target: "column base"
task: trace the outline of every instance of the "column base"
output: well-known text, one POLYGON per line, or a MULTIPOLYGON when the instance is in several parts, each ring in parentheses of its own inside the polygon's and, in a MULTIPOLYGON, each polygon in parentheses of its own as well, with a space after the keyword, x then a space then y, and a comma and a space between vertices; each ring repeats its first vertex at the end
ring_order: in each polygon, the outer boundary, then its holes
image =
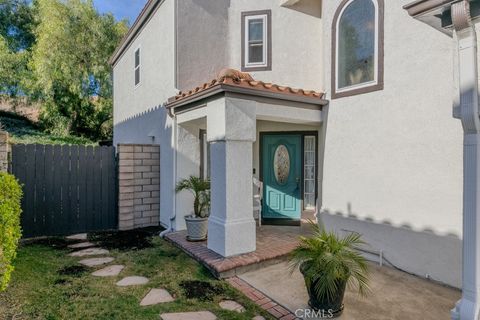
POLYGON ((210 215, 208 227, 208 238, 207 245, 208 249, 216 252, 224 257, 228 257, 242 254, 252 252, 256 250, 256 225, 253 217, 244 219, 231 221, 232 220, 224 221, 213 216, 210 215))
POLYGON ((457 302, 455 308, 451 310, 451 319, 454 320, 478 320, 479 318, 480 311, 480 307, 478 303, 463 298, 457 302))

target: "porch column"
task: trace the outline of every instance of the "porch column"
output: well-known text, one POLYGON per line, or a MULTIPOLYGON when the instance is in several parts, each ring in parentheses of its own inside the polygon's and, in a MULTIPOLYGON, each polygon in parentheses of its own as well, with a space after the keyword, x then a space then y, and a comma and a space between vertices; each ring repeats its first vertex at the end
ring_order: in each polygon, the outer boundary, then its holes
POLYGON ((256 117, 255 102, 244 100, 227 98, 223 97, 207 104, 207 138, 210 145, 211 187, 211 212, 208 228, 208 248, 225 257, 256 251, 256 237, 255 222, 253 216, 253 191, 252 187, 253 155, 253 143, 256 137, 256 117))
POLYGON ((463 207, 463 262, 462 285, 462 298, 452 311, 452 320, 478 320, 480 310, 480 176, 480 128, 477 67, 477 38, 475 26, 472 26, 468 1, 453 3, 451 10, 453 23, 457 37, 459 56, 460 105, 454 112, 455 116, 461 119, 464 132, 464 149, 463 156, 464 160, 463 207))

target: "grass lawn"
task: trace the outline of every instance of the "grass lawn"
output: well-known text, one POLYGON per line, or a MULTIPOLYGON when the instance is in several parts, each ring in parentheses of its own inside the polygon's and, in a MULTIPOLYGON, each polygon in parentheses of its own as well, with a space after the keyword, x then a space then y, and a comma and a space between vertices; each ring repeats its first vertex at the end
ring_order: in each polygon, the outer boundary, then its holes
MULTIPOLYGON (((0 295, 0 319, 158 319, 160 314, 166 312, 178 312, 208 310, 216 314, 219 319, 251 319, 256 315, 261 315, 268 319, 272 319, 268 314, 224 281, 215 280, 203 267, 179 250, 158 237, 147 237, 148 245, 135 248, 114 244, 119 241, 104 242, 102 246, 109 248, 115 260, 112 264, 122 264, 126 266, 119 276, 111 278, 99 278, 89 275, 95 269, 70 268, 77 265, 79 259, 67 256, 70 251, 65 246, 64 240, 44 241, 20 246, 11 283, 8 289, 0 295), (140 307, 139 303, 151 288, 165 288, 177 299, 173 302, 149 307, 140 307), (114 283, 122 278, 131 275, 145 276, 151 280, 147 285, 134 287, 117 287, 114 283), (241 314, 234 312, 222 310, 217 303, 225 299, 233 299, 245 306, 247 311, 241 314)), ((126 234, 131 239, 136 237, 126 234)))

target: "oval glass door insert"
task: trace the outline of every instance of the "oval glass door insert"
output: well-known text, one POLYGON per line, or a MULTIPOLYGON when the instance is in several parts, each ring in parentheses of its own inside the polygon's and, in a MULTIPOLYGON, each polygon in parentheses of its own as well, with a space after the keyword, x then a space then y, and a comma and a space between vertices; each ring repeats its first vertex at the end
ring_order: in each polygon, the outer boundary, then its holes
POLYGON ((288 180, 289 175, 290 171, 290 158, 288 150, 285 145, 279 145, 276 150, 274 156, 274 173, 276 179, 279 184, 285 184, 288 180))

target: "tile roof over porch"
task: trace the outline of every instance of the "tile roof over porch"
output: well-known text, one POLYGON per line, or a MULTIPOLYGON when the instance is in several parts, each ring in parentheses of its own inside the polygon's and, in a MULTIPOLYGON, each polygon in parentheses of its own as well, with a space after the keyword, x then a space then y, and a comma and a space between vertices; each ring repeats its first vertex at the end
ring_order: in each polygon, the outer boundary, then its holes
POLYGON ((197 87, 191 90, 179 93, 168 100, 166 107, 169 109, 181 106, 200 98, 204 98, 218 93, 224 91, 238 92, 242 93, 288 100, 304 102, 321 105, 326 105, 327 101, 323 99, 325 93, 312 90, 297 89, 285 86, 254 80, 250 74, 238 71, 233 69, 225 68, 220 72, 216 78, 197 87))

